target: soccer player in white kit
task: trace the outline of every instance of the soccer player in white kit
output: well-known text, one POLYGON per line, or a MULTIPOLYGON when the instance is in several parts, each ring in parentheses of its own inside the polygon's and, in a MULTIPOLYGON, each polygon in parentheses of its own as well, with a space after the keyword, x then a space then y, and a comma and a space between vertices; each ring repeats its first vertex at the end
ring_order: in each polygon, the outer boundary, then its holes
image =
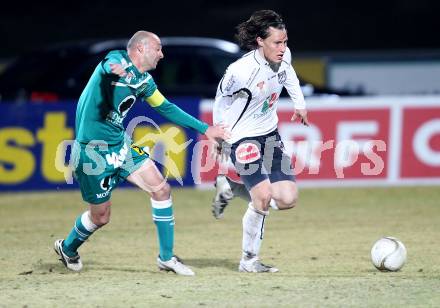
POLYGON ((288 37, 285 24, 282 19, 276 12, 269 10, 255 11, 250 19, 238 25, 236 37, 241 47, 251 51, 230 65, 218 85, 213 113, 214 124, 220 123, 227 124, 233 136, 224 142, 221 150, 223 154, 229 155, 244 184, 234 182, 222 175, 218 176, 216 180, 217 193, 213 203, 213 213, 216 218, 220 218, 227 203, 234 195, 241 194, 247 195, 250 202, 242 221, 243 227, 242 257, 238 268, 242 272, 278 272, 277 268, 261 263, 259 253, 264 231, 264 226, 269 206, 282 210, 293 208, 297 201, 298 193, 291 165, 291 158, 284 152, 283 145, 277 130, 278 119, 276 110, 279 97, 284 86, 293 102, 294 113, 291 121, 300 120, 304 125, 308 125, 307 113, 304 98, 295 72, 291 64, 291 54, 287 44, 288 37))

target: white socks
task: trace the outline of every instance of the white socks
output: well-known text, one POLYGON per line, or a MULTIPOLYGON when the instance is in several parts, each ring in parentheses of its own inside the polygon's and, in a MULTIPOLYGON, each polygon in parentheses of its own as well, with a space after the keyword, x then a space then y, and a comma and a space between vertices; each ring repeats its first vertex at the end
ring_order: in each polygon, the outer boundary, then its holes
POLYGON ((90 232, 92 233, 98 229, 99 227, 95 225, 91 219, 90 212, 91 211, 85 211, 81 216, 81 222, 85 229, 90 232))
POLYGON ((279 210, 279 209, 275 200, 273 199, 271 199, 269 204, 271 208, 275 210, 279 210))
POLYGON ((268 214, 268 212, 260 211, 253 207, 252 203, 250 202, 247 210, 243 217, 242 224, 243 222, 243 240, 242 244, 243 254, 243 260, 247 260, 255 258, 259 253, 264 233, 264 226, 265 218, 268 214))

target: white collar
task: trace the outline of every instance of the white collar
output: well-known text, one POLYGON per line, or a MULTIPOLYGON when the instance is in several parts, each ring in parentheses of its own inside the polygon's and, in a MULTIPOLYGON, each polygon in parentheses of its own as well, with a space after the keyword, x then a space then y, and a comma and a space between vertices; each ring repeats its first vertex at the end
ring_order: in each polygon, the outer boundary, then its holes
POLYGON ((277 64, 276 70, 274 69, 266 59, 265 57, 261 56, 261 55, 258 49, 255 49, 254 54, 255 59, 257 62, 259 64, 263 66, 268 68, 269 69, 273 72, 276 73, 278 72, 280 67, 281 67, 282 61, 278 66, 277 64))
POLYGON ((264 57, 260 54, 259 49, 255 49, 254 54, 254 56, 256 60, 260 65, 264 65, 270 67, 270 65, 268 61, 267 61, 265 57, 264 57))

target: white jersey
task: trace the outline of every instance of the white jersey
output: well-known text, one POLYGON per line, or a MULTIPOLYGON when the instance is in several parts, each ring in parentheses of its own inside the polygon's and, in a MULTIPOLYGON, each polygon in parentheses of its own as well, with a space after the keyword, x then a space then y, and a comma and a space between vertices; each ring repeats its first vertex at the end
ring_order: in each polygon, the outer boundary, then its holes
POLYGON ((222 122, 228 125, 232 135, 232 137, 226 141, 231 144, 243 138, 264 135, 274 131, 277 127, 278 122, 277 109, 277 103, 283 87, 284 86, 292 100, 296 109, 305 109, 305 104, 304 97, 301 90, 297 76, 291 64, 291 54, 289 49, 287 48, 282 61, 277 72, 272 69, 269 64, 260 54, 257 49, 246 54, 241 58, 230 65, 227 69, 223 77, 218 86, 213 111, 213 123, 217 124, 222 122))

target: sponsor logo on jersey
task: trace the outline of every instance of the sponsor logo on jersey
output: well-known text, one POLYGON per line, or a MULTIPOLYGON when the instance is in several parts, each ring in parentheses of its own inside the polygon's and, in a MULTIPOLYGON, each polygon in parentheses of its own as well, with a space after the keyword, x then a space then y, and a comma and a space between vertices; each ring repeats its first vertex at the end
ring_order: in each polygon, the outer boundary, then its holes
POLYGON ((272 93, 270 97, 269 104, 269 108, 272 108, 273 105, 277 99, 278 98, 277 93, 272 93))
POLYGON ((279 73, 278 74, 278 80, 279 84, 283 84, 286 81, 287 77, 286 71, 285 70, 279 73))
POLYGON ((106 156, 105 157, 108 164, 108 165, 112 165, 115 169, 121 167, 123 164, 125 160, 126 156, 128 152, 128 148, 126 144, 124 144, 124 145, 119 151, 119 153, 112 152, 111 154, 106 154, 106 156))
POLYGON ((107 121, 117 126, 122 126, 123 121, 123 117, 121 117, 116 111, 112 110, 111 110, 108 114, 106 118, 106 122, 107 121))
POLYGON ((263 104, 261 111, 263 114, 267 112, 272 107, 276 100, 277 100, 278 96, 276 93, 272 93, 270 97, 266 98, 266 99, 263 104))
POLYGON ((253 162, 259 159, 261 156, 259 148, 253 143, 241 143, 237 148, 235 153, 236 159, 239 163, 246 164, 253 162))
POLYGON ((264 85, 265 82, 263 81, 259 81, 261 82, 257 83, 257 87, 261 90, 260 91, 263 89, 264 85))
POLYGON ((225 91, 228 92, 231 90, 235 82, 234 76, 232 75, 228 81, 225 88, 225 91))
POLYGON ((136 97, 132 95, 130 95, 123 99, 119 105, 119 111, 121 115, 122 118, 124 118, 128 112, 135 102, 136 101, 136 97))
POLYGON ((127 83, 130 83, 135 76, 134 75, 132 72, 130 72, 126 75, 125 80, 127 83))

